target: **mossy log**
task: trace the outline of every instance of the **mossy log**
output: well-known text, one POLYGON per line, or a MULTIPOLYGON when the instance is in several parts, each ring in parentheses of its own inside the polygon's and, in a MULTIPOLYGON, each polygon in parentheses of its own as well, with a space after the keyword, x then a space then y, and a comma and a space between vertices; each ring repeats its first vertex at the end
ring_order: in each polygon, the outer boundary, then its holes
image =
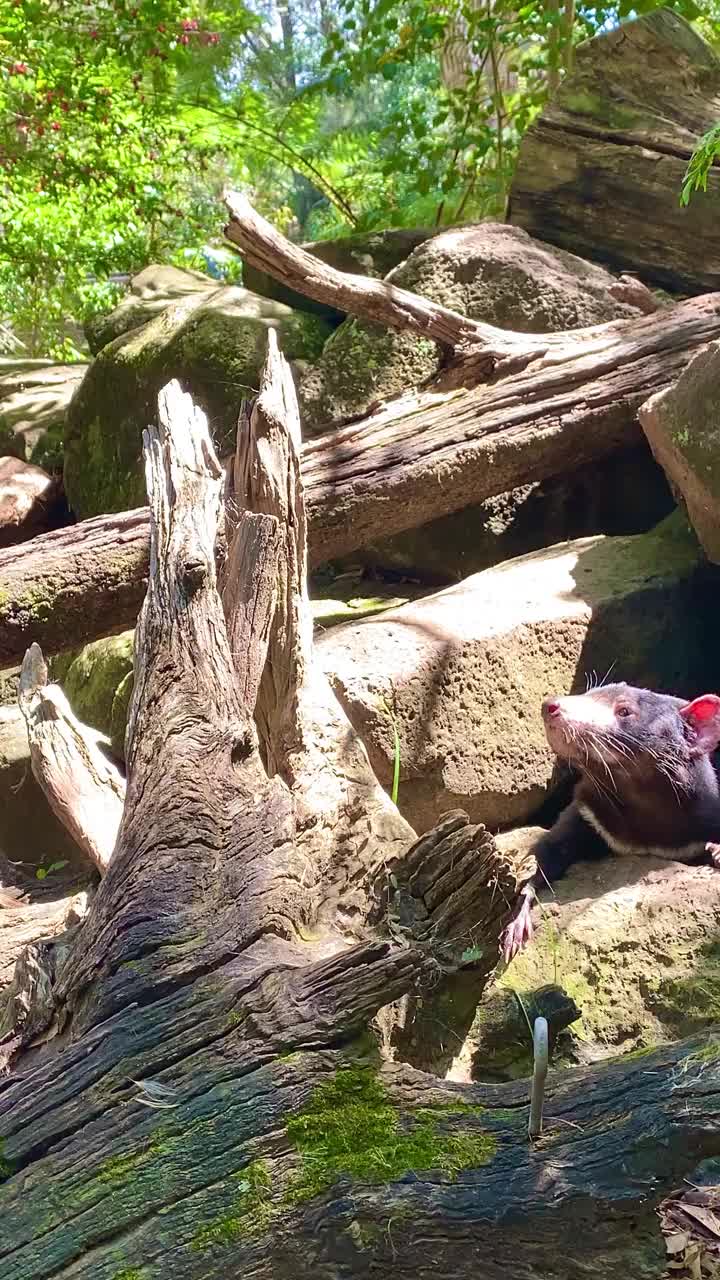
POLYGON ((531 1146, 527 1137, 527 1085, 459 1087, 404 1065, 381 1065, 370 1021, 393 1000, 433 992, 472 955, 480 988, 495 962, 517 877, 486 832, 455 812, 418 842, 374 781, 365 754, 311 667, 309 622, 303 582, 305 524, 289 374, 272 350, 263 389, 233 473, 233 501, 227 512, 228 553, 220 585, 214 559, 224 480, 202 416, 174 383, 160 397, 160 425, 145 436, 151 520, 150 578, 136 636, 136 674, 127 741, 128 793, 114 854, 85 919, 72 936, 21 961, 1 1025, 10 1072, 0 1082, 0 1262, 5 1280, 136 1280, 364 1276, 385 1269, 408 1279, 430 1268, 441 1277, 586 1276, 589 1268, 638 1280, 660 1274, 663 1249, 653 1206, 704 1157, 719 1154, 720 1043, 712 1036, 659 1051, 646 1059, 550 1079, 543 1136, 531 1146))
MULTIPOLYGON (((636 319, 548 337, 554 345, 522 370, 508 373, 491 385, 424 393, 389 404, 364 420, 307 442, 301 449, 301 470, 306 492, 309 563, 315 566, 377 540, 451 513, 517 486, 559 475, 640 442, 644 438, 636 419, 637 409, 653 392, 674 382, 700 347, 720 335, 720 294, 712 294, 636 319)), ((148 512, 143 510, 93 519, 0 552, 0 669, 17 664, 33 639, 49 655, 134 625, 148 574, 148 512)), ((478 381, 472 349, 445 370, 444 378, 478 381)))
POLYGON ((660 8, 595 37, 577 49, 574 69, 522 140, 509 201, 509 220, 537 237, 579 254, 640 275, 644 280, 683 294, 720 288, 720 164, 710 170, 707 192, 695 194, 687 208, 679 203, 686 166, 700 137, 720 120, 720 60, 683 18, 669 9, 660 8))

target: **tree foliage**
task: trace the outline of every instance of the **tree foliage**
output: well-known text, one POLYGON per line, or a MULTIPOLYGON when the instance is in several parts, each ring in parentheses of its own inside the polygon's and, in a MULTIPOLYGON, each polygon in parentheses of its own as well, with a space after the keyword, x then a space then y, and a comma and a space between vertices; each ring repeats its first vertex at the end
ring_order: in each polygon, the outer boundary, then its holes
MULTIPOLYGON (((515 4, 507 0, 282 0, 62 0, 8 0, 0 15, 0 165, 2 169, 0 276, 0 318, 30 354, 79 355, 83 339, 74 322, 112 301, 115 276, 135 271, 152 259, 187 263, 225 273, 229 263, 216 251, 219 191, 227 180, 247 189, 256 206, 290 234, 310 238, 391 225, 441 225, 488 214, 501 215, 519 139, 571 63, 575 44, 604 26, 655 6, 657 0, 590 7, 567 2, 515 4)), ((718 139, 708 134, 689 171, 682 199, 705 182, 718 139)), ((676 0, 674 7, 712 33, 718 1, 676 0)))

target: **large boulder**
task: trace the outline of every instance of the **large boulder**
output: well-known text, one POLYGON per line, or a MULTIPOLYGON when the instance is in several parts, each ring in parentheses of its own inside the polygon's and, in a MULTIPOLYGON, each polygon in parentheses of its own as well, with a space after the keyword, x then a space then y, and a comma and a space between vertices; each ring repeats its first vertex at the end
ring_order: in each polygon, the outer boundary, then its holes
MULTIPOLYGON (((677 11, 655 2, 635 5, 636 11, 644 10, 636 20, 604 25, 597 36, 577 46, 573 67, 522 138, 508 201, 508 218, 513 223, 556 244, 678 293, 705 293, 720 288, 720 238, 718 234, 719 168, 713 164, 707 174, 707 191, 696 193, 686 206, 679 199, 689 159, 701 136, 720 120, 720 62, 716 53, 677 11)), ((715 13, 705 29, 718 31, 715 13)))
POLYGON ((217 290, 217 282, 199 272, 181 269, 168 265, 152 264, 131 278, 127 293, 109 314, 94 317, 85 324, 85 333, 91 352, 95 354, 111 341, 132 329, 144 324, 173 303, 183 298, 217 290))
POLYGON ((14 457, 0 457, 0 547, 17 544, 51 528, 56 527, 63 514, 64 508, 58 477, 49 475, 40 468, 14 457))
POLYGON ((644 444, 549 479, 524 485, 386 540, 378 540, 353 553, 347 562, 384 573, 388 570, 428 583, 448 584, 507 560, 566 540, 596 534, 633 534, 647 531, 670 513, 675 504, 663 471, 644 444))
MULTIPOLYGON (((519 1004, 531 1008, 533 993, 551 984, 562 988, 581 1014, 558 1038, 554 1059, 556 1064, 586 1063, 632 1051, 638 1052, 691 1035, 716 1022, 720 985, 720 955, 716 941, 720 924, 720 874, 711 867, 691 867, 652 857, 609 857, 605 860, 577 863, 563 879, 541 894, 543 901, 534 911, 536 938, 485 991, 466 1041, 448 1073, 452 1079, 504 1080, 529 1075, 533 1067, 529 1033, 516 1016, 519 1004)), ((537 829, 522 829, 499 837, 498 842, 510 851, 525 852, 541 832, 537 829)))
POLYGON ((70 407, 66 431, 64 479, 68 502, 78 518, 143 506, 146 499, 141 460, 141 430, 156 418, 158 391, 172 378, 177 378, 207 414, 217 448, 222 455, 233 448, 240 400, 258 389, 260 371, 265 360, 268 328, 276 329, 282 351, 290 362, 317 360, 330 331, 321 318, 295 312, 281 304, 262 299, 242 288, 223 287, 185 297, 165 308, 146 324, 122 335, 101 349, 70 407))
POLYGON ((720 342, 714 341, 703 348, 687 366, 674 385, 654 395, 639 411, 640 420, 655 457, 665 471, 672 488, 687 510, 688 516, 709 559, 720 565, 720 342))
MULTIPOLYGON (((431 229, 399 229, 354 234, 329 241, 308 242, 302 246, 309 253, 336 269, 347 273, 382 278, 402 262, 419 246, 435 234, 431 229)), ((246 287, 256 293, 295 308, 323 315, 336 323, 343 318, 343 313, 298 293, 280 283, 267 273, 244 262, 243 267, 243 282, 246 287)))
POLYGON ((50 471, 62 469, 64 427, 68 406, 85 375, 88 366, 84 364, 58 365, 48 361, 30 361, 2 359, 0 363, 0 454, 14 456, 24 461, 29 461, 50 471))
MULTIPOLYGON (((627 289, 602 268, 532 238, 518 228, 491 222, 446 231, 426 241, 386 277, 388 283, 407 289, 471 317, 506 329, 532 333, 566 330, 639 314, 641 309, 627 302, 627 289)), ((406 332, 397 333, 350 317, 335 332, 316 367, 307 371, 300 384, 304 426, 311 432, 364 414, 375 401, 387 399, 420 385, 438 370, 441 357, 436 343, 406 332)))
POLYGON ((542 699, 551 693, 583 689, 590 672, 602 677, 612 666, 614 678, 684 695, 717 686, 720 664, 708 636, 714 634, 720 597, 715 580, 708 586, 697 541, 677 514, 650 533, 628 538, 589 538, 537 552, 486 571, 441 592, 367 620, 333 629, 318 643, 317 652, 340 701, 365 744, 379 779, 390 788, 395 760, 395 726, 400 740, 399 808, 418 831, 430 829, 442 811, 458 806, 493 829, 528 820, 542 803, 555 766, 538 713, 542 699))

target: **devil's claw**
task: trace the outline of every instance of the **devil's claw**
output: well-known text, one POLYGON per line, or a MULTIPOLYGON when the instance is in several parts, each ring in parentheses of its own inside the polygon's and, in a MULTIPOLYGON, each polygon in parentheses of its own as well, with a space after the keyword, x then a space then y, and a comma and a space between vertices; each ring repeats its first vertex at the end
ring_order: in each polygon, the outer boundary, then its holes
POLYGON ((514 957, 533 938, 533 929, 530 904, 524 902, 519 912, 502 933, 501 943, 504 961, 507 965, 514 957))

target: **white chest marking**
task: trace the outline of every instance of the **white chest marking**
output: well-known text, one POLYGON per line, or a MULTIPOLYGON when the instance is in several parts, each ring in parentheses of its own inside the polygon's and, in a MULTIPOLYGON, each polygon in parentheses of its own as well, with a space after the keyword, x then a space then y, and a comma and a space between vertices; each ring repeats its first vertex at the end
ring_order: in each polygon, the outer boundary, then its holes
POLYGON ((706 841, 695 841, 679 847, 635 845, 621 840, 606 829, 587 805, 578 803, 578 812, 603 840, 611 851, 618 855, 647 855, 682 862, 691 861, 705 852, 706 841))

